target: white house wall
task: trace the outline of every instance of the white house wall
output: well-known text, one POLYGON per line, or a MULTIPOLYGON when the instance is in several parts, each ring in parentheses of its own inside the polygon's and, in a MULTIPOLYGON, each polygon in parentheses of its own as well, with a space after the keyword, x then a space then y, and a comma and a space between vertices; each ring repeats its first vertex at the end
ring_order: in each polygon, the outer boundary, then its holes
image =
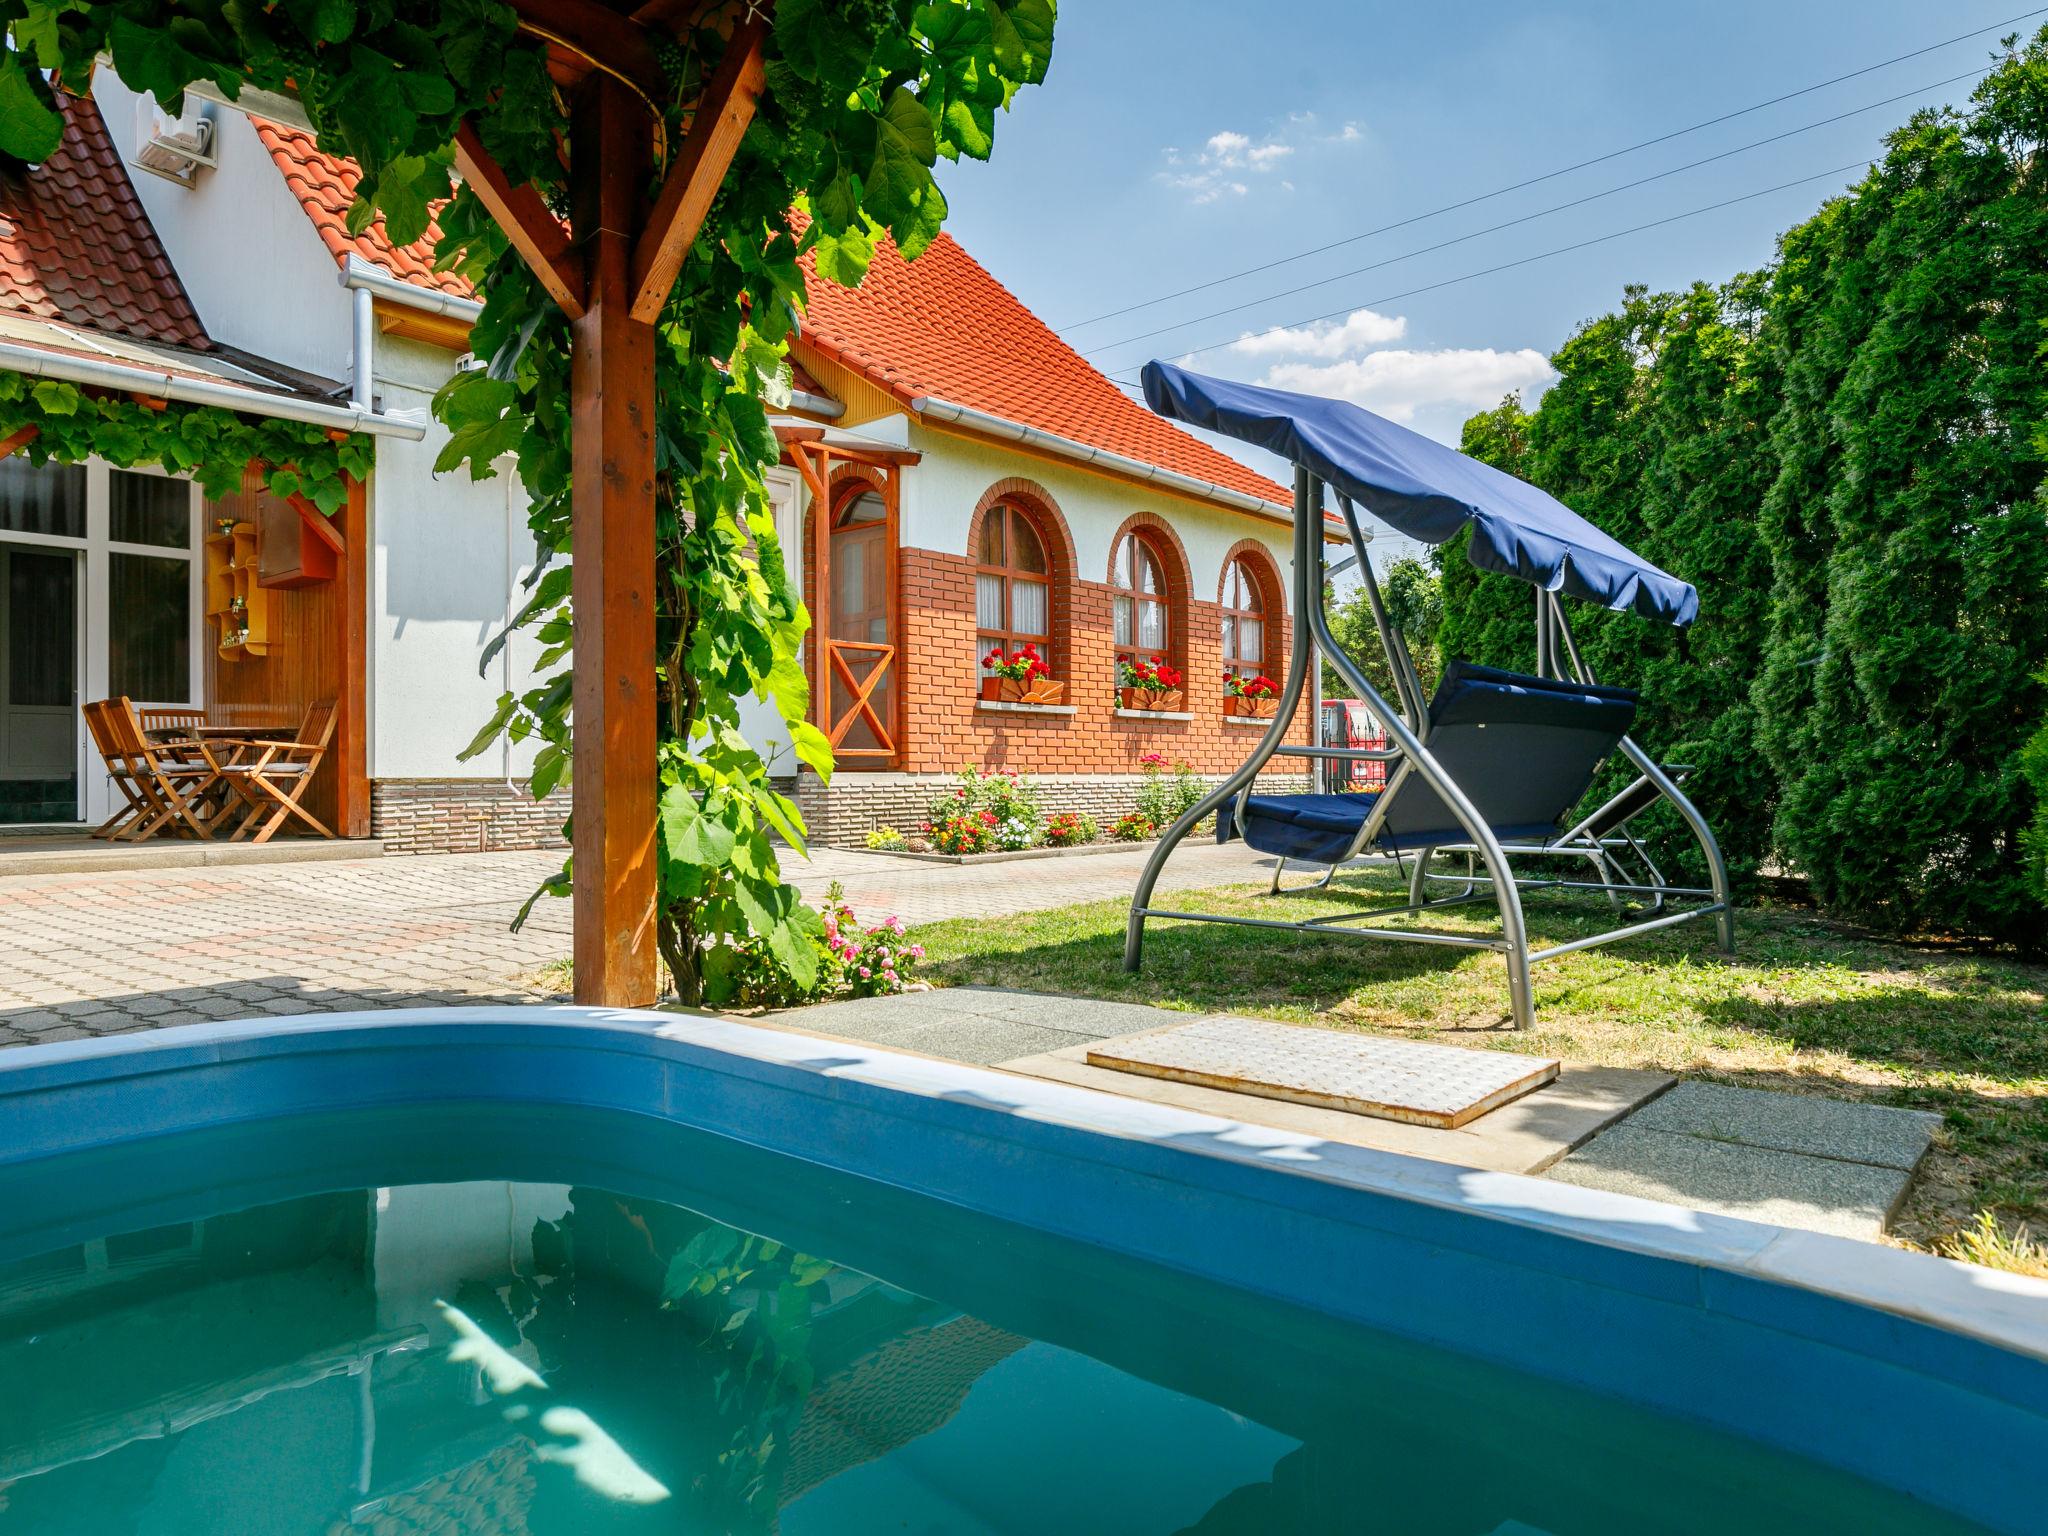
POLYGON ((137 194, 209 335, 221 342, 330 380, 347 381, 350 372, 351 330, 349 297, 338 285, 336 264, 248 119, 239 111, 211 106, 218 166, 200 170, 189 188, 135 167, 137 94, 122 84, 110 68, 95 75, 93 91, 137 194))
MULTIPOLYGON (((380 438, 369 499, 375 553, 370 580, 370 774, 373 779, 524 778, 531 770, 534 745, 498 746, 468 764, 457 758, 492 712, 501 693, 528 687, 539 647, 529 630, 513 638, 482 676, 478 665, 484 649, 525 596, 519 582, 534 560, 525 492, 507 459, 495 477, 474 481, 466 468, 436 476, 432 466, 447 437, 437 423, 420 443, 380 438)), ((444 349, 380 335, 374 372, 385 409, 427 411, 433 392, 451 375, 453 359, 444 349)))

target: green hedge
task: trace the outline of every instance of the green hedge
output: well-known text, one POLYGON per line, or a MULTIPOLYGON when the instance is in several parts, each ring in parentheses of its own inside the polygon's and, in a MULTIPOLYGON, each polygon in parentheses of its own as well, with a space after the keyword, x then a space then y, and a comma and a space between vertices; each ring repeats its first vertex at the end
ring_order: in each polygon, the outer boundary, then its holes
MULTIPOLYGON (((1466 423, 1466 450, 1534 481, 1702 592, 1701 620, 1685 632, 1573 605, 1576 631, 1601 678, 1641 687, 1653 703, 1640 734, 1653 753, 1698 766, 1694 787, 1739 877, 1773 857, 1805 876, 1826 909, 1895 930, 1941 928, 2036 946, 2048 932, 2021 847, 2048 770, 2048 744, 2021 755, 2042 720, 2048 641, 2048 369, 2041 354, 2048 309, 2048 52, 2047 29, 1982 81, 1967 111, 1923 111, 1889 137, 1886 155, 1855 188, 1785 235, 1769 271, 1669 295, 1629 289, 1619 310, 1584 324, 1553 359, 1561 378, 1529 414, 1513 400, 1466 423)), ((1525 585, 1472 570, 1455 544, 1444 549, 1444 654, 1523 668, 1533 662, 1532 601, 1525 585)), ((1662 839, 1684 867, 1684 846, 1668 827, 1662 839)))

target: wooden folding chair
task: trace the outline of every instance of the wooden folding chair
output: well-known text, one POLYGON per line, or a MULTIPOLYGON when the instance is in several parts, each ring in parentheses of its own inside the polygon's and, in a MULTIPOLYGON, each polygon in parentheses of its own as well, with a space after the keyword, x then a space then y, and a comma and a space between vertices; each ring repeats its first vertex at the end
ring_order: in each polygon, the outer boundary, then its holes
POLYGON ((294 816, 322 837, 335 837, 300 801, 325 755, 336 727, 336 701, 326 700, 310 705, 295 741, 253 741, 247 759, 220 765, 219 772, 250 811, 231 836, 236 841, 246 837, 263 844, 294 816))
POLYGON ((137 786, 133 766, 123 750, 108 716, 111 701, 98 701, 83 705, 83 714, 94 745, 102 760, 110 781, 123 797, 125 804, 90 834, 96 838, 119 839, 130 826, 149 817, 154 807, 137 786))
POLYGON ((140 841, 167 827, 208 840, 214 835, 203 818, 204 803, 218 776, 195 742, 150 743, 131 700, 123 697, 104 703, 101 716, 115 750, 125 766, 127 778, 145 806, 137 822, 110 834, 117 840, 140 841))
POLYGON ((175 733, 180 737, 194 737, 199 729, 207 724, 207 717, 204 710, 187 706, 138 709, 137 714, 144 737, 158 738, 164 733, 175 733))

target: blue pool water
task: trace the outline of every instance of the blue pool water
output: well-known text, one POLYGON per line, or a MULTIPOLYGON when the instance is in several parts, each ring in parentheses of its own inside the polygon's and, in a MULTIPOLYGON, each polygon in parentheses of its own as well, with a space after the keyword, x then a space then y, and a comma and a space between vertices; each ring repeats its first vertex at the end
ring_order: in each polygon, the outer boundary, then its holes
POLYGON ((360 1112, 190 1134, 54 1158, 0 1172, 0 1533, 543 1536, 620 1532, 870 1534, 1440 1532, 1471 1536, 1664 1532, 1943 1533, 1976 1529, 1851 1477, 1740 1439, 650 1119, 563 1110, 446 1109, 360 1112))

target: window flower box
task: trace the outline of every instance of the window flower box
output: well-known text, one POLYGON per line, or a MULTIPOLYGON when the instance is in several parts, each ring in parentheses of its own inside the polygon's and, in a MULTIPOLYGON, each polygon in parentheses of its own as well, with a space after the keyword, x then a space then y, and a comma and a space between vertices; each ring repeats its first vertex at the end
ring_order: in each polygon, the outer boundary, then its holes
POLYGON ((1034 645, 1027 643, 1016 651, 1006 653, 1000 645, 993 648, 982 658, 982 665, 994 675, 981 679, 981 698, 993 702, 1046 705, 1056 705, 1063 702, 1065 683, 1051 678, 1049 667, 1034 645))
POLYGON ((1020 680, 1001 677, 991 677, 982 679, 980 698, 990 702, 1041 705, 1058 705, 1064 702, 1065 682, 1042 677, 1020 680))
POLYGON ((1128 710, 1159 713, 1180 711, 1185 697, 1181 689, 1145 689, 1134 687, 1126 687, 1119 690, 1119 707, 1128 710))
POLYGON ((1225 678, 1225 713, 1235 717, 1261 719, 1270 718, 1276 713, 1280 687, 1272 678, 1263 675, 1247 676, 1233 674, 1225 678))
POLYGON ((1120 657, 1118 664, 1119 702, 1123 709, 1153 712, 1171 712, 1180 710, 1184 699, 1183 674, 1160 657, 1154 656, 1148 661, 1120 657))

